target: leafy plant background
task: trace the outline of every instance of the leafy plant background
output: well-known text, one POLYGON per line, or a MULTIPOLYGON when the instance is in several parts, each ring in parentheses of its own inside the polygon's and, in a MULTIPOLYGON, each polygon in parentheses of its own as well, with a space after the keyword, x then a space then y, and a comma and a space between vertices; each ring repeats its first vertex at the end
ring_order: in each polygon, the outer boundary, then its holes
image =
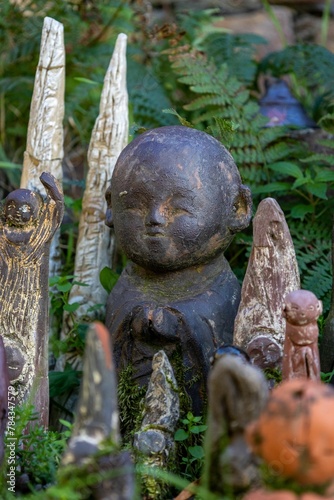
MULTIPOLYGON (((44 16, 52 17, 64 24, 66 51, 65 134, 64 183, 67 212, 62 229, 63 265, 62 275, 53 282, 52 311, 61 327, 62 309, 69 307, 66 298, 75 278, 73 272, 78 222, 87 166, 86 155, 91 132, 97 115, 102 84, 117 35, 121 32, 128 34, 128 84, 131 127, 131 137, 147 128, 180 123, 209 132, 223 142, 235 158, 244 182, 253 190, 254 212, 263 197, 273 196, 284 211, 294 243, 300 270, 302 287, 313 291, 324 304, 324 319, 329 311, 332 285, 331 252, 334 176, 333 104, 334 100, 334 55, 323 46, 298 44, 270 54, 260 62, 255 58, 256 48, 267 41, 252 34, 234 34, 212 29, 216 11, 198 11, 179 16, 176 22, 161 26, 150 26, 146 2, 118 0, 92 2, 80 0, 63 2, 25 1, 24 8, 7 0, 0 2, 0 38, 2 49, 0 57, 0 195, 2 199, 19 184, 35 72, 39 54, 40 39, 44 16), (293 92, 317 124, 317 130, 302 132, 286 127, 265 127, 266 120, 259 112, 260 80, 266 76, 287 78, 293 92)), ((241 282, 246 268, 253 232, 249 229, 237 236, 225 254, 241 282)), ((77 332, 71 339, 71 345, 64 346, 55 341, 51 344, 56 355, 68 348, 83 351, 84 332, 78 324, 77 332)), ((55 376, 51 381, 51 395, 55 395, 64 382, 55 376)), ((66 373, 71 388, 78 385, 78 373, 66 373)), ((123 269, 124 258, 120 256, 112 278, 123 269)), ((186 459, 198 458, 190 454, 186 459)), ((109 281, 104 275, 101 281, 109 281)))

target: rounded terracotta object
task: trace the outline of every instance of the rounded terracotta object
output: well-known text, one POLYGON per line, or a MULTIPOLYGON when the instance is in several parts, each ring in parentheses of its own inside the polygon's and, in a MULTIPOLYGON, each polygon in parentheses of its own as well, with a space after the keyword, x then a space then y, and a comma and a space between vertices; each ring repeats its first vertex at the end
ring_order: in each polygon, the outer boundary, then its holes
POLYGON ((294 479, 302 485, 321 485, 334 478, 334 427, 333 423, 334 407, 334 389, 330 386, 317 381, 305 379, 292 379, 282 383, 273 390, 266 407, 261 414, 258 420, 250 425, 247 430, 246 437, 254 452, 263 458, 276 475, 294 479))

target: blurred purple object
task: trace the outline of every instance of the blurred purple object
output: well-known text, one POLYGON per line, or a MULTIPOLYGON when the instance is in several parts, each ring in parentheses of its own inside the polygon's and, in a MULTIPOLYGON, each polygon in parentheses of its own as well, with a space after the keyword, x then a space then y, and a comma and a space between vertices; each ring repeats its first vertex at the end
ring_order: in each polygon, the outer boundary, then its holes
POLYGON ((259 101, 261 114, 269 118, 268 123, 264 126, 269 127, 288 125, 294 126, 300 128, 315 128, 316 124, 306 113, 299 101, 292 96, 288 86, 284 80, 276 80, 272 83, 268 84, 265 96, 259 101))

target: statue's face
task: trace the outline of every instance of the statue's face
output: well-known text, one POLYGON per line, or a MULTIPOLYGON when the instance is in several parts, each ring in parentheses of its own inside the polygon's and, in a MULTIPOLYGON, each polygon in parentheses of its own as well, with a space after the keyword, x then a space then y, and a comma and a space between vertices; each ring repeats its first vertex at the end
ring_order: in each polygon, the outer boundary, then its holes
POLYGON ((251 197, 249 189, 242 185, 239 173, 231 155, 218 141, 204 132, 181 126, 167 126, 148 131, 133 140, 122 152, 116 164, 111 183, 106 194, 108 205, 106 220, 107 225, 114 227, 116 236, 127 257, 142 267, 159 272, 181 269, 206 263, 226 249, 232 238, 234 233, 247 227, 251 214, 251 197))
POLYGON ((9 224, 16 226, 21 227, 32 222, 36 220, 38 216, 40 206, 39 201, 35 193, 24 189, 18 189, 11 193, 6 199, 4 207, 4 214, 6 219, 9 224))
POLYGON ((318 300, 313 293, 305 290, 299 290, 290 293, 286 298, 285 302, 284 313, 287 320, 290 324, 303 326, 311 322, 315 322, 322 312, 322 302, 318 300))
POLYGON ((113 213, 113 220, 116 237, 128 258, 144 268, 159 271, 181 269, 206 262, 226 248, 231 238, 224 217, 224 205, 222 201, 221 186, 208 179, 203 179, 195 169, 191 173, 180 163, 177 167, 170 164, 149 166, 142 164, 134 168, 125 180, 116 177, 111 189, 111 201, 113 213))

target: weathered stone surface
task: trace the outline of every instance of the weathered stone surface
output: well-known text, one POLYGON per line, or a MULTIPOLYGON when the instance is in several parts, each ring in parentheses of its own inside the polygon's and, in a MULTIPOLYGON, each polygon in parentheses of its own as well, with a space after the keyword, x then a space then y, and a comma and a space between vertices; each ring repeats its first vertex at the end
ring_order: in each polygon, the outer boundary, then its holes
MULTIPOLYGON (((100 481, 91 486, 91 492, 95 500, 132 500, 134 496, 134 470, 129 452, 120 452, 119 418, 117 400, 117 384, 109 332, 102 324, 97 322, 91 324, 87 337, 83 368, 83 376, 77 412, 72 434, 62 459, 62 468, 73 464, 87 467, 87 473, 91 472, 100 473, 100 481), (103 456, 105 439, 112 446, 113 450, 103 456), (100 450, 100 457, 92 456, 100 450), (117 473, 113 474, 116 469, 117 473)), ((75 471, 71 467, 68 474, 75 475, 75 471)))
POLYGON ((288 294, 285 299, 285 303, 283 313, 286 320, 286 335, 284 345, 284 351, 282 369, 282 376, 283 380, 295 378, 308 378, 312 380, 320 380, 320 364, 318 346, 318 327, 317 320, 322 312, 322 304, 312 292, 305 290, 297 290, 288 294))
POLYGON ((300 288, 300 284, 298 266, 290 233, 282 211, 277 202, 271 198, 265 198, 259 205, 253 221, 253 243, 247 269, 242 288, 240 304, 235 322, 234 335, 234 344, 241 346, 251 355, 258 366, 265 367, 273 367, 280 365, 285 335, 285 320, 282 314, 284 297, 290 292, 300 288))
POLYGON ((152 365, 152 373, 145 398, 144 417, 142 423, 142 428, 152 425, 158 426, 169 432, 174 432, 176 424, 179 418, 179 404, 178 389, 173 370, 167 357, 163 351, 159 351, 153 358, 152 365))
POLYGON ((39 423, 47 427, 49 402, 48 383, 48 337, 49 333, 48 322, 49 288, 49 251, 52 238, 61 222, 64 210, 63 195, 59 184, 51 174, 45 172, 39 177, 47 192, 46 200, 33 191, 22 189, 15 190, 4 200, 0 215, 0 334, 3 338, 8 362, 10 382, 18 391, 18 405, 31 395, 34 383, 33 397, 32 401, 39 415, 39 423))
POLYGON ((88 332, 84 357, 83 375, 80 395, 73 432, 62 460, 63 464, 75 463, 79 464, 86 458, 98 450, 100 443, 105 439, 109 437, 116 446, 120 443, 119 424, 119 418, 117 402, 117 384, 109 333, 101 323, 92 323, 88 332))
POLYGON ((166 464, 173 445, 171 437, 175 431, 179 416, 179 402, 178 389, 173 370, 164 351, 159 351, 154 355, 152 365, 153 370, 145 397, 143 413, 143 418, 140 431, 135 434, 134 445, 140 452, 150 457, 155 456, 154 462, 158 462, 162 465, 166 464))
POLYGON ((116 239, 130 261, 107 299, 106 323, 112 336, 116 362, 119 372, 131 363, 135 382, 145 386, 149 380, 153 355, 162 348, 170 358, 182 357, 186 390, 192 399, 195 415, 201 412, 206 391, 206 379, 210 365, 209 360, 215 348, 223 342, 231 343, 235 316, 239 301, 239 285, 223 254, 235 233, 248 225, 251 213, 251 198, 249 189, 242 185, 239 173, 231 155, 217 140, 201 131, 181 126, 155 128, 139 136, 123 150, 116 164, 111 184, 106 193, 108 204, 106 223, 115 229, 116 239))
MULTIPOLYGON (((26 149, 24 156, 20 187, 32 190, 45 196, 44 188, 39 181, 40 175, 46 170, 50 171, 61 185, 63 177, 62 166, 62 160, 64 155, 63 146, 64 91, 65 85, 65 56, 64 33, 63 25, 50 17, 45 17, 43 25, 39 60, 36 72, 30 110, 26 149)), ((59 274, 61 263, 61 254, 59 246, 59 232, 57 231, 52 240, 50 247, 49 275, 53 276, 59 274)))
MULTIPOLYGON (((165 468, 174 455, 175 447, 173 437, 179 418, 179 402, 178 389, 173 370, 164 351, 159 351, 153 356, 152 366, 153 370, 148 387, 144 403, 143 418, 140 430, 135 433, 133 446, 139 453, 139 459, 146 465, 165 468)), ((142 480, 145 489, 150 491, 150 498, 154 498, 159 499, 161 494, 160 483, 153 478, 143 475, 142 480)))
POLYGON ((208 472, 210 491, 222 493, 236 493, 255 485, 259 482, 258 464, 256 459, 250 450, 245 440, 244 434, 248 423, 257 418, 264 407, 268 397, 268 390, 267 383, 263 374, 259 369, 245 362, 239 357, 227 354, 216 361, 209 376, 208 385, 209 394, 208 405, 208 428, 205 440, 205 449, 206 455, 205 466, 208 472))

